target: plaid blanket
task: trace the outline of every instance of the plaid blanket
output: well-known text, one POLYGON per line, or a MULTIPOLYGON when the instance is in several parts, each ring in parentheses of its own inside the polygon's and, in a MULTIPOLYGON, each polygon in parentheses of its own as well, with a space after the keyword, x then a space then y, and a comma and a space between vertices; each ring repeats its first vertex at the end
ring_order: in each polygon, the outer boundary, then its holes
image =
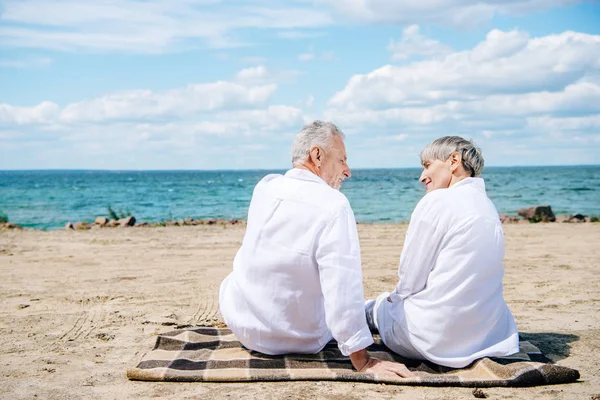
POLYGON ((179 330, 159 335, 153 350, 144 356, 140 363, 127 371, 127 378, 134 380, 159 381, 209 381, 216 382, 322 380, 355 381, 410 385, 480 387, 507 386, 529 386, 575 382, 579 377, 579 371, 552 364, 537 348, 527 341, 521 341, 520 352, 510 357, 493 359, 483 358, 462 369, 447 368, 424 361, 408 360, 394 354, 376 336, 374 344, 367 349, 375 357, 386 360, 402 362, 415 373, 416 377, 392 379, 354 371, 349 358, 342 355, 338 349, 336 342, 332 341, 319 354, 293 354, 278 356, 271 356, 249 350, 243 347, 230 330, 210 327, 202 327, 195 329, 179 330))

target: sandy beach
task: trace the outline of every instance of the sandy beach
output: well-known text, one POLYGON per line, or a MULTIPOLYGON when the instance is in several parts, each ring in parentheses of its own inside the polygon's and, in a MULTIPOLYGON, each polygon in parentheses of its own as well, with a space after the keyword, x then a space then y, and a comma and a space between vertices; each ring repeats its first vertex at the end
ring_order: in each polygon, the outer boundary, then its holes
MULTIPOLYGON (((218 308, 218 290, 221 280, 228 274, 245 229, 242 225, 151 228, 99 229, 85 231, 0 230, 0 398, 87 399, 206 398, 293 399, 297 398, 368 399, 473 399, 472 389, 412 387, 335 382, 239 383, 157 383, 128 381, 124 373, 154 346, 155 334, 173 330, 177 325, 222 323, 218 308)), ((483 390, 490 398, 533 399, 587 399, 600 394, 600 371, 597 358, 600 353, 600 245, 600 223, 574 224, 506 224, 505 296, 523 336, 535 344, 558 364, 579 369, 582 379, 576 384, 526 388, 492 388, 483 390)), ((397 266, 407 224, 359 224, 363 260, 365 296, 372 297, 395 286, 397 266)))

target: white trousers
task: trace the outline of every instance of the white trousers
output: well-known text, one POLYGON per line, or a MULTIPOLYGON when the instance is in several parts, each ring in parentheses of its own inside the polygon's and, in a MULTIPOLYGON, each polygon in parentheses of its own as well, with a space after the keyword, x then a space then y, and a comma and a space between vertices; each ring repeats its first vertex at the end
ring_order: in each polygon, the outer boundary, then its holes
MULTIPOLYGON (((385 345, 400 356, 412 359, 424 359, 424 357, 414 348, 402 327, 394 319, 391 314, 390 310, 392 302, 388 301, 390 293, 384 292, 374 300, 367 300, 365 303, 365 308, 368 326, 373 331, 378 331, 381 338, 385 345)), ((393 301, 403 301, 397 296, 391 295, 393 301)))

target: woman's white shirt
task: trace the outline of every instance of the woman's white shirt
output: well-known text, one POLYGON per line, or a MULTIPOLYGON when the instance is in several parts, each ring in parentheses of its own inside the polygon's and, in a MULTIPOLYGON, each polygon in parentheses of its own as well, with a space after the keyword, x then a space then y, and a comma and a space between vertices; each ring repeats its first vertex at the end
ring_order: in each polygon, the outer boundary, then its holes
POLYGON ((399 265, 399 283, 391 296, 392 304, 391 310, 393 319, 403 328, 413 347, 419 351, 423 357, 439 364, 452 367, 464 367, 477 358, 489 356, 504 356, 518 352, 518 332, 514 319, 503 298, 502 280, 503 276, 504 238, 502 227, 496 208, 486 195, 484 181, 480 178, 467 178, 447 189, 439 189, 429 193, 419 202, 412 215, 399 265))

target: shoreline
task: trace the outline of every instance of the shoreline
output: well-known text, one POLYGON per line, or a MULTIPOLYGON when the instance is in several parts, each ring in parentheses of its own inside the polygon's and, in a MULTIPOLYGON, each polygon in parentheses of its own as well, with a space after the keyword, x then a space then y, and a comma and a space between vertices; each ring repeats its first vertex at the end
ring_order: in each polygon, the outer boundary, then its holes
MULTIPOLYGON (((214 218, 198 219, 190 218, 173 220, 153 221, 147 221, 137 222, 134 217, 132 222, 125 219, 111 220, 105 217, 97 217, 95 221, 87 221, 69 222, 63 227, 47 228, 49 229, 31 227, 20 225, 10 221, 5 223, 0 223, 0 230, 13 229, 18 229, 48 232, 64 230, 88 230, 122 228, 151 228, 170 227, 193 226, 216 226, 239 225, 245 226, 247 223, 246 219, 228 219, 214 218), (101 218, 106 218, 104 222, 97 222, 101 218)), ((554 221, 544 220, 534 220, 534 218, 528 218, 504 214, 499 214, 502 225, 511 224, 562 223, 576 224, 583 223, 600 223, 600 218, 596 216, 585 216, 581 214, 557 214, 554 221)), ((405 225, 411 221, 374 221, 366 222, 356 221, 357 225, 405 225)))

